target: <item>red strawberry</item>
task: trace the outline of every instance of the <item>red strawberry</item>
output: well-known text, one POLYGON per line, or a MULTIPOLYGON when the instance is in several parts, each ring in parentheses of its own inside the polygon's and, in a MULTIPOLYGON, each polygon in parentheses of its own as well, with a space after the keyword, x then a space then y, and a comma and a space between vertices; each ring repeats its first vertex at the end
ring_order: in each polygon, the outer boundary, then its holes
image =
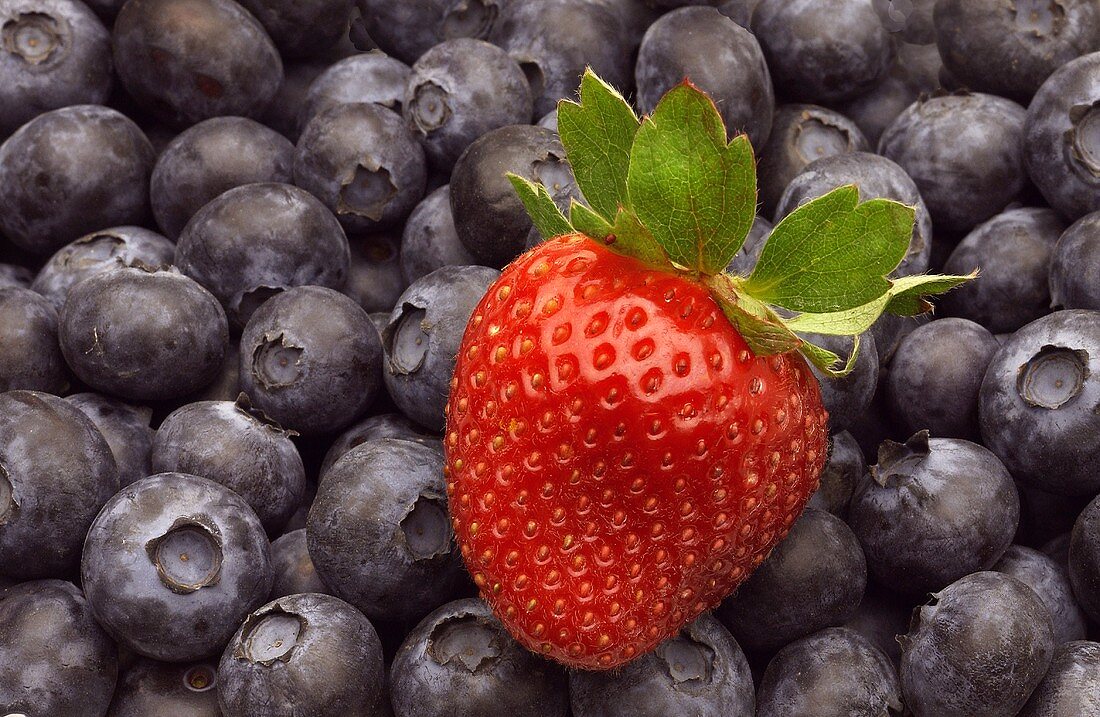
POLYGON ((757 358, 702 285, 646 266, 578 234, 547 241, 510 264, 476 309, 465 335, 448 406, 447 477, 454 527, 467 565, 484 596, 522 644, 572 666, 602 669, 622 663, 656 646, 702 612, 714 606, 751 572, 790 528, 813 491, 826 458, 827 426, 816 379, 798 353, 757 358))
POLYGON ((728 141, 718 111, 707 97, 687 83, 671 90, 648 119, 640 122, 621 96, 589 72, 581 82, 580 102, 559 104, 560 137, 587 205, 573 204, 566 219, 544 188, 511 174, 512 183, 547 241, 508 265, 477 307, 462 339, 447 409, 446 474, 454 529, 467 567, 496 614, 523 645, 573 667, 613 668, 651 649, 730 593, 786 534, 816 487, 827 453, 827 417, 807 358, 831 376, 837 356, 798 337, 797 331, 858 337, 885 311, 909 316, 929 308, 921 295, 945 291, 968 277, 921 276, 887 280, 907 252, 915 210, 885 199, 860 203, 856 187, 842 187, 797 209, 775 227, 748 278, 721 273, 741 246, 755 215, 754 158, 745 136, 728 141))

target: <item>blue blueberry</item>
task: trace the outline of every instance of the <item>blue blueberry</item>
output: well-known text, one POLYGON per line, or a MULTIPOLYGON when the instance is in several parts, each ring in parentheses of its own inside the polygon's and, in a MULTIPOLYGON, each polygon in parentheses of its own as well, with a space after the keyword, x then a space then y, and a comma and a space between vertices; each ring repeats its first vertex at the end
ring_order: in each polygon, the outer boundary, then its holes
POLYGON ((745 649, 755 652, 771 652, 794 640, 826 627, 843 624, 859 604, 867 582, 867 564, 855 535, 842 520, 827 512, 809 507, 792 527, 789 535, 778 544, 764 563, 718 608, 717 615, 745 649))
POLYGON ((347 32, 354 0, 241 0, 240 4, 260 22, 283 57, 290 58, 314 57, 323 54, 337 44, 347 32))
POLYGON ((508 3, 504 0, 408 0, 397 3, 387 0, 356 0, 366 30, 381 49, 407 63, 412 63, 429 49, 444 40, 464 37, 486 39, 499 19, 502 10, 508 3))
POLYGON ((218 700, 225 717, 282 717, 286 715, 374 715, 382 697, 383 665, 382 647, 374 627, 366 617, 344 601, 328 595, 309 593, 278 598, 251 613, 227 645, 218 666, 218 700))
POLYGON ((715 101, 731 134, 746 133, 755 148, 764 148, 772 129, 775 102, 770 73, 757 39, 749 31, 722 15, 715 8, 685 7, 667 13, 651 25, 642 40, 635 69, 638 109, 651 114, 659 100, 668 90, 688 78, 715 101))
POLYGON ((1052 307, 1071 309, 1100 309, 1100 212, 1095 212, 1080 219, 1066 230, 1055 246, 1050 266, 1049 281, 1052 307))
POLYGON ((1073 595, 1068 572, 1051 558, 1036 550, 1018 545, 1012 545, 992 569, 996 571, 1016 578, 1032 589, 1050 613, 1052 620, 1054 641, 1056 645, 1077 640, 1084 640, 1086 633, 1086 617, 1073 595))
POLYGON ((38 114, 70 105, 105 104, 112 85, 110 33, 85 4, 74 0, 3 0, 0 4, 0 25, 2 36, 0 47, 0 138, 4 138, 38 114))
POLYGON ((555 665, 526 650, 510 636, 483 601, 471 598, 449 602, 428 615, 408 634, 393 661, 390 676, 391 696, 395 717, 457 717, 469 715, 507 715, 511 717, 566 717, 570 711, 565 672, 555 665))
POLYGON ((900 714, 902 707, 900 684, 894 667, 884 653, 855 631, 840 626, 823 630, 786 645, 769 663, 761 681, 758 697, 757 717, 777 717, 841 715, 879 715, 900 714))
POLYGON ((976 570, 988 570, 1000 559, 1011 543, 1019 521, 1019 499, 1012 478, 996 456, 981 446, 961 439, 929 438, 926 431, 915 435, 905 445, 888 441, 879 448, 879 461, 861 481, 850 505, 849 523, 863 548, 871 578, 879 585, 904 595, 918 595, 937 590, 976 570))
POLYGON ((271 543, 271 557, 274 575, 274 579, 269 599, 274 600, 283 597, 305 593, 332 594, 318 574, 308 553, 306 529, 297 529, 286 533, 271 543))
POLYGON ((442 451, 442 440, 435 434, 428 432, 403 414, 397 413, 390 413, 372 416, 350 427, 334 440, 325 455, 319 474, 322 478, 333 464, 352 449, 366 442, 382 438, 393 438, 414 441, 442 451))
POLYGON ((267 33, 254 16, 232 0, 130 0, 123 6, 114 23, 112 35, 115 68, 125 89, 142 109, 175 126, 187 126, 211 117, 228 115, 258 117, 275 95, 283 79, 283 67, 278 52, 267 33))
POLYGON ((449 520, 442 469, 443 457, 439 450, 406 440, 383 438, 361 444, 336 461, 324 476, 307 521, 307 545, 318 574, 332 592, 356 606, 370 618, 389 622, 417 620, 451 598, 463 570, 449 520))
POLYGON ((914 180, 931 214, 937 230, 961 234, 996 215, 1020 196, 1027 182, 1022 141, 1026 109, 1010 100, 992 95, 964 93, 921 99, 906 109, 882 135, 878 149, 881 154, 900 165, 914 180))
POLYGON ((55 717, 102 717, 107 714, 115 688, 118 671, 118 656, 115 644, 96 622, 81 591, 71 583, 59 580, 42 580, 23 583, 0 593, 0 712, 55 717))
POLYGON ((1069 717, 1096 713, 1100 708, 1100 643, 1081 641, 1076 641, 1056 646, 1048 671, 1017 717, 1069 717))
POLYGON ((444 411, 457 356, 467 322, 486 291, 499 275, 496 270, 480 266, 443 267, 417 280, 399 298, 383 333, 382 342, 384 353, 383 377, 389 394, 403 413, 421 425, 433 431, 442 432, 444 424, 444 411))
POLYGON ((206 663, 168 663, 138 657, 120 674, 115 694, 108 713, 109 717, 150 717, 154 715, 171 715, 181 717, 222 717, 217 698, 217 666, 206 663))
POLYGON ((863 453, 855 439, 846 430, 832 435, 829 458, 820 476, 820 486, 811 497, 807 506, 832 513, 843 520, 847 517, 849 505, 856 486, 866 471, 866 465, 863 453))
POLYGON ((275 183, 255 183, 230 189, 202 207, 188 222, 180 235, 175 254, 175 264, 183 272, 219 298, 234 329, 243 327, 264 302, 281 291, 298 286, 316 286, 343 289, 350 271, 350 248, 342 227, 330 211, 310 193, 292 185, 275 183))
POLYGON ((1091 212, 1100 211, 1100 107, 1100 52, 1093 52, 1065 64, 1047 78, 1034 97, 1028 109, 1024 133, 1024 154, 1029 175, 1048 203, 1070 221, 1074 221, 1091 212))
MULTIPOLYGON (((858 417, 864 415, 869 408, 879 383, 880 363, 876 340, 872 332, 865 332, 861 338, 859 349, 852 372, 843 378, 829 379, 817 367, 812 367, 813 372, 819 378, 822 401, 829 415, 829 427, 832 434, 845 430, 854 424, 858 417)), ((854 343, 849 337, 806 334, 805 338, 822 347, 832 351, 846 361, 854 343)))
POLYGON ((136 262, 152 267, 171 265, 175 251, 175 245, 165 237, 150 230, 134 226, 124 226, 96 231, 78 239, 58 250, 41 268, 35 277, 31 288, 48 299, 59 313, 62 309, 70 289, 85 279, 136 262))
POLYGON ((297 127, 299 132, 317 115, 339 104, 367 102, 378 104, 397 112, 401 111, 405 90, 411 71, 410 67, 403 62, 379 52, 370 52, 351 56, 325 67, 311 82, 301 102, 297 117, 297 127))
POLYGON ((58 344, 58 313, 47 299, 32 290, 24 288, 2 288, 0 292, 0 392, 21 389, 60 394, 68 385, 66 366, 58 344))
POLYGON ((277 535, 301 503, 306 480, 302 460, 287 431, 252 406, 244 394, 236 402, 209 401, 187 404, 168 415, 157 429, 152 447, 152 472, 160 473, 173 472, 186 473, 210 479, 234 491, 250 505, 269 535, 277 535))
POLYGON ((17 579, 31 579, 70 576, 79 563, 84 536, 99 510, 119 489, 118 472, 108 444, 92 422, 79 410, 64 400, 48 394, 26 391, 0 393, 0 574, 17 579))
POLYGON ((292 181, 294 146, 284 137, 253 120, 241 117, 218 117, 200 122, 175 137, 159 155, 151 176, 150 191, 152 210, 157 223, 166 236, 176 240, 189 220, 206 204, 228 190, 247 184, 263 182, 288 183, 292 181))
POLYGON ((1005 211, 975 228, 954 248, 943 267, 944 272, 951 274, 965 274, 977 267, 982 271, 977 280, 969 282, 939 299, 937 305, 943 314, 967 319, 979 323, 993 333, 1010 333, 1050 312, 1049 272, 1054 248, 1066 226, 1054 211, 1046 208, 1019 208, 1005 211))
POLYGON ((123 489, 106 504, 87 533, 81 568, 82 583, 98 622, 126 649, 152 659, 177 662, 200 660, 219 654, 247 614, 266 601, 273 579, 268 540, 255 514, 241 496, 210 480, 186 474, 164 473, 145 478, 123 489))
POLYGON ((34 273, 29 269, 23 266, 7 263, 0 263, 0 288, 29 288, 34 279, 34 273))
POLYGON ((704 614, 688 625, 676 636, 664 641, 653 651, 612 672, 577 671, 570 674, 569 689, 573 717, 665 717, 671 715, 694 715, 700 717, 724 717, 755 714, 755 695, 749 665, 738 643, 719 621, 709 614, 704 614))
POLYGON ((1100 396, 1100 312, 1084 310, 1064 310, 1045 316, 1019 329, 997 352, 987 371, 980 391, 979 416, 984 444, 998 455, 1016 479, 1035 488, 1063 495, 1095 495, 1100 489, 1100 475, 1091 467, 1100 453, 1100 414, 1093 410, 1100 396))
POLYGON ((843 626, 860 634, 869 642, 889 657, 895 668, 900 665, 901 649, 897 637, 904 634, 908 629, 913 608, 909 601, 892 592, 870 585, 867 589, 859 606, 843 626))
POLYGON ((1100 622, 1100 498, 1095 498, 1076 519, 1071 535, 1068 565, 1073 592, 1081 606, 1093 621, 1100 622))
POLYGON ((175 270, 158 270, 134 265, 94 276, 73 287, 60 315, 59 334, 61 349, 69 366, 82 381, 92 388, 124 399, 159 400, 182 397, 210 383, 215 377, 228 346, 228 327, 224 311, 214 296, 197 283, 175 270))
POLYGON ((406 222, 401 243, 400 262, 403 276, 406 282, 410 283, 444 266, 477 264, 476 257, 465 248, 458 236, 451 209, 449 185, 444 185, 431 193, 414 209, 406 222))
POLYGON ((67 396, 65 400, 85 414, 96 426, 106 441, 117 464, 120 486, 124 487, 151 474, 151 453, 155 431, 150 427, 153 411, 150 407, 126 403, 98 393, 80 393, 67 396))
POLYGON ((1046 672, 1054 651, 1053 629, 1049 613, 1033 591, 1018 579, 994 572, 977 572, 966 576, 935 594, 915 613, 910 631, 902 640, 901 681, 905 706, 917 717, 997 717, 1017 714, 1046 672))

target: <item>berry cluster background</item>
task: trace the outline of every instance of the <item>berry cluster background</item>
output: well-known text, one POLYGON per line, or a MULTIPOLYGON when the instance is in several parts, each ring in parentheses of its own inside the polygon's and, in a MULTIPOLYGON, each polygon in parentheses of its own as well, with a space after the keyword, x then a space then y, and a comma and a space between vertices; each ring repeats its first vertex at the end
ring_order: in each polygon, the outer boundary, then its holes
MULTIPOLYGON (((613 717, 1012 717, 1100 716, 1100 212, 1100 1, 1064 0, 0 0, 0 714, 59 717, 613 717), (548 418, 538 400, 496 424, 486 420, 519 384, 487 380, 501 330, 525 356, 526 316, 562 309, 542 288, 542 256, 558 256, 553 272, 581 276, 597 256, 580 245, 544 242, 508 173, 541 185, 563 213, 585 201, 558 133, 558 101, 573 98, 588 67, 646 116, 685 78, 711 97, 730 133, 751 142, 759 180, 755 221, 728 271, 749 276, 775 226, 806 203, 853 184, 862 200, 898 201, 915 211, 911 241, 890 279, 981 273, 918 316, 881 316, 861 337, 851 373, 837 379, 791 355, 766 361, 729 400, 766 405, 779 426, 805 400, 805 423, 782 434, 792 454, 745 450, 764 467, 764 510, 792 511, 782 531, 740 538, 761 554, 735 592, 679 630, 660 599, 638 592, 657 620, 629 625, 610 646, 586 626, 614 622, 621 606, 609 566, 634 571, 630 589, 662 591, 670 576, 662 549, 630 552, 643 538, 627 529, 605 553, 552 570, 537 536, 565 523, 553 554, 634 521, 596 488, 556 513, 557 485, 534 479, 540 464, 602 447, 618 425, 586 422, 583 406, 619 397, 580 390, 548 418), (565 667, 574 643, 615 651, 615 670, 565 667), (514 491, 455 490, 454 475, 485 470, 505 487, 518 466, 514 491), (828 454, 816 452, 814 408, 818 396, 828 414, 828 454), (467 446, 494 443, 524 447, 504 464, 467 446), (457 418, 470 400, 483 422, 457 418), (800 513, 818 465, 821 484, 800 513)), ((631 359, 601 337, 661 316, 624 311, 539 340, 582 347, 598 369, 626 377, 626 363, 679 348, 679 324, 668 320, 668 345, 639 342, 631 359)), ((634 513, 657 513, 670 535, 688 536, 675 511, 721 525, 756 511, 755 498, 729 510, 701 490, 649 505, 651 466, 624 462, 615 479, 639 486, 634 513)), ((620 288, 605 262, 574 304, 615 305, 620 288)), ((553 375, 516 373, 532 391, 588 368, 570 364, 553 375)), ((855 345, 848 336, 812 335, 813 343, 846 359, 855 345)), ((684 320, 710 298, 670 285, 684 320)), ((752 420, 720 427, 731 443, 766 429, 752 420)), ((709 335, 697 367, 739 343, 709 335)), ((691 417, 717 385, 697 384, 691 417)), ((699 482, 724 468, 700 458, 699 482)), ((636 422, 660 444, 664 424, 636 422)), ((637 368, 642 393, 654 377, 637 368)))

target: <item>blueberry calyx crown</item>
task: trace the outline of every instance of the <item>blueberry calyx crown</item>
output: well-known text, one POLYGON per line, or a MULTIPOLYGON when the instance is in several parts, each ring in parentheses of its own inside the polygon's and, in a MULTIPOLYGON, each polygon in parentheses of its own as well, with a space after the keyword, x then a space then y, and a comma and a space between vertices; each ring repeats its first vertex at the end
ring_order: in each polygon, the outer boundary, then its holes
POLYGON ((758 357, 798 350, 828 376, 844 376, 854 368, 860 337, 884 313, 913 317, 933 309, 926 296, 943 293, 977 276, 977 270, 965 276, 916 275, 892 280, 888 277, 904 259, 912 236, 916 208, 882 198, 861 202, 857 186, 845 185, 799 207, 775 226, 751 274, 744 276, 725 272, 751 229, 757 210, 756 167, 752 147, 744 133, 729 140, 722 118, 710 97, 686 80, 667 92, 652 114, 640 120, 622 96, 588 69, 581 80, 578 101, 563 100, 558 107, 559 134, 585 203, 572 200, 566 217, 544 186, 514 174, 508 176, 543 238, 580 232, 620 253, 704 284, 758 357), (805 339, 805 333, 853 337, 853 348, 843 367, 838 355, 805 339))

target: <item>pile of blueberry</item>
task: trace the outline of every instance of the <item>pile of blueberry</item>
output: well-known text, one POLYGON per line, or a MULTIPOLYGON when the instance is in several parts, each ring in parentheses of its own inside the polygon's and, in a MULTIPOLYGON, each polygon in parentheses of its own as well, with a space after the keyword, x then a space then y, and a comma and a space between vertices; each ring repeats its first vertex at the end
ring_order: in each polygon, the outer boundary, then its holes
POLYGON ((1100 714, 1100 641, 1100 579, 1100 1, 1068 0, 0 0, 0 662, 0 714, 59 717, 359 717, 842 717, 1084 717, 1100 714), (748 133, 759 161, 759 219, 734 269, 751 269, 775 221, 841 184, 918 207, 912 242, 897 274, 983 272, 979 279, 939 301, 933 319, 881 318, 866 336, 854 373, 822 384, 833 446, 820 489, 788 537, 734 595, 653 652, 612 673, 569 671, 520 647, 480 599, 460 557, 449 520, 441 432, 457 348, 470 315, 502 267, 540 239, 504 172, 543 182, 563 207, 579 194, 556 131, 556 101, 573 95, 586 65, 626 94, 642 114, 686 75, 712 96, 730 128, 748 133))

